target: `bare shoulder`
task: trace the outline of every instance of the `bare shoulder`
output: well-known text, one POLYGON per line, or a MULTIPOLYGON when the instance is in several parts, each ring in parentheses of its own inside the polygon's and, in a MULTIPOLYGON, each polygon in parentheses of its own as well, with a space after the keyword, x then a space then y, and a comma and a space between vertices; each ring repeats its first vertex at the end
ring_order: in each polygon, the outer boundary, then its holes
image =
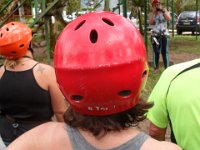
POLYGON ((67 146, 65 140, 66 142, 67 135, 65 129, 65 124, 63 123, 53 122, 49 122, 36 127, 25 133, 17 139, 10 145, 9 146, 7 150, 17 150, 26 149, 33 150, 37 149, 44 150, 48 149, 51 150, 55 149, 55 146, 62 145, 66 147, 67 146))
POLYGON ((35 65, 35 70, 39 73, 43 74, 46 73, 54 72, 54 68, 51 66, 46 64, 40 63, 36 66, 35 65))
POLYGON ((40 135, 42 133, 46 132, 46 133, 43 137, 43 139, 46 135, 46 139, 47 138, 52 136, 53 137, 63 137, 60 135, 64 135, 62 133, 64 132, 65 133, 64 136, 66 134, 65 127, 66 129, 65 124, 66 123, 54 122, 47 122, 49 123, 45 123, 37 127, 32 131, 34 135, 36 132, 36 135, 40 135))
POLYGON ((181 150, 181 148, 177 145, 173 143, 165 141, 158 141, 152 138, 149 138, 143 145, 141 148, 141 150, 153 150, 157 149, 162 150, 181 150))
POLYGON ((37 139, 37 137, 42 133, 46 133, 44 134, 43 135, 43 140, 46 137, 47 138, 51 136, 54 137, 62 135, 63 131, 65 131, 65 125, 64 123, 54 122, 47 122, 49 123, 45 123, 36 127, 37 128, 32 129, 29 134, 35 135, 37 139))
POLYGON ((48 81, 54 81, 56 77, 55 76, 55 71, 53 67, 49 65, 41 63, 39 63, 39 64, 35 66, 34 70, 34 74, 35 72, 36 76, 39 76, 39 78, 44 80, 48 82, 49 83, 48 81))
POLYGON ((43 130, 48 131, 54 131, 56 129, 62 128, 66 125, 64 123, 54 122, 49 122, 45 123, 41 125, 40 125, 33 129, 37 132, 40 132, 41 130, 45 131, 43 130))

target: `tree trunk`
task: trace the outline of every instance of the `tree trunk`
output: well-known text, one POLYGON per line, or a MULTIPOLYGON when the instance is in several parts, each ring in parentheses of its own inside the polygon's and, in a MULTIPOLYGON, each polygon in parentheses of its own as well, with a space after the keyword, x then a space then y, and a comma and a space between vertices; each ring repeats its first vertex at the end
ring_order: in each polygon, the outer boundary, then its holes
POLYGON ((105 0, 104 7, 104 11, 110 11, 109 4, 109 0, 105 0))
MULTIPOLYGON (((9 16, 7 15, 11 15, 10 14, 14 9, 17 5, 18 1, 19 0, 15 0, 7 7, 6 11, 3 12, 5 12, 4 15, 0 15, 0 22, 4 21, 4 19, 5 19, 9 16)), ((9 22, 13 20, 13 17, 11 17, 6 21, 9 22)))
MULTIPOLYGON (((23 5, 20 7, 19 7, 18 12, 19 10, 19 16, 20 22, 25 23, 26 23, 25 17, 24 6, 23 5)), ((19 5, 17 6, 20 6, 21 5, 21 1, 19 0, 17 4, 19 5)))
POLYGON ((144 31, 142 25, 141 12, 141 10, 139 6, 137 9, 139 22, 139 29, 141 34, 144 35, 144 31))

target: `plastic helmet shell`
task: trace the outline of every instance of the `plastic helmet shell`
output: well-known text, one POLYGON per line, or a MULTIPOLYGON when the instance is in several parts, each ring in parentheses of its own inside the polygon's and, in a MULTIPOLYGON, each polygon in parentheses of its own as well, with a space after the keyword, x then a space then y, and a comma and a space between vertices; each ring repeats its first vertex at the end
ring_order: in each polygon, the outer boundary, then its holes
POLYGON ((26 25, 20 22, 10 22, 2 27, 0 30, 0 55, 4 56, 7 59, 11 59, 11 60, 20 58, 20 57, 24 56, 29 46, 30 42, 32 39, 32 30, 26 25))
POLYGON ((70 103, 73 109, 77 112, 88 115, 109 115, 127 110, 135 106, 139 99, 140 93, 146 82, 148 70, 145 45, 143 39, 138 30, 129 20, 119 15, 109 12, 100 11, 86 14, 81 16, 69 23, 61 33, 56 44, 54 56, 54 63, 58 82, 61 90, 66 98, 70 103))

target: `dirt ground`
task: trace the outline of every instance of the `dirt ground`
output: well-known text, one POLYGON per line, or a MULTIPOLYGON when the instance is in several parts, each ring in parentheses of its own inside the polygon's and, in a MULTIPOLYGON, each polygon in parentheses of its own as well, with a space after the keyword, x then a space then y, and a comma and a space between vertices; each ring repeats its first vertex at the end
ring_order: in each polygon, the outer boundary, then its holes
MULTIPOLYGON (((191 60, 193 59, 200 58, 200 54, 188 53, 184 53, 186 52, 179 53, 169 52, 169 59, 172 64, 175 64, 191 60)), ((148 55, 150 62, 151 60, 152 62, 153 52, 149 52, 148 55)), ((160 54, 160 62, 162 62, 162 58, 160 54)))

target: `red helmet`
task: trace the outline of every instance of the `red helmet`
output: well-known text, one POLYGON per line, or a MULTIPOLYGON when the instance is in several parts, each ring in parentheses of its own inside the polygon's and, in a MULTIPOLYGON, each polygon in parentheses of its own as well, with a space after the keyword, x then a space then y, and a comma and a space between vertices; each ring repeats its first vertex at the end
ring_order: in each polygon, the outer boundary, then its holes
POLYGON ((159 0, 153 0, 152 3, 152 4, 156 4, 160 3, 159 0))
POLYGON ((146 82, 148 71, 145 46, 142 38, 137 28, 125 18, 119 15, 109 12, 100 11, 86 14, 79 17, 70 23, 68 25, 62 32, 59 37, 56 44, 54 61, 57 78, 60 88, 66 98, 70 103, 73 109, 77 112, 88 115, 97 115, 95 116, 113 114, 127 110, 133 107, 139 100, 140 93, 146 82))
POLYGON ((3 55, 5 58, 10 59, 17 59, 25 55, 26 52, 32 39, 32 30, 26 25, 20 22, 10 22, 2 27, 0 30, 0 55, 3 55))

